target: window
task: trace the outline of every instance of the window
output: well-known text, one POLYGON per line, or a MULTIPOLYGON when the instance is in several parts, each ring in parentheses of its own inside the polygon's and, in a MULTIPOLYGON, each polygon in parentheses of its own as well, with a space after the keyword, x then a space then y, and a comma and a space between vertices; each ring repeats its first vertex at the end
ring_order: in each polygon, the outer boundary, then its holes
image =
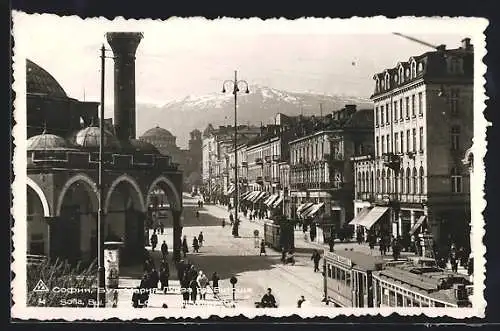
POLYGON ((384 168, 382 171, 382 189, 381 193, 385 193, 387 192, 386 187, 386 173, 384 168))
POLYGON ((400 133, 400 153, 403 153, 404 151, 404 135, 402 130, 400 133))
POLYGON ((423 149, 424 136, 423 133, 423 127, 420 127, 419 130, 419 151, 421 151, 422 153, 423 149))
POLYGON ((451 169, 451 177, 452 193, 461 193, 462 191, 462 177, 459 172, 457 167, 455 167, 451 169))
POLYGON ((387 135, 386 138, 386 143, 387 153, 391 152, 390 151, 390 135, 387 135))
POLYGON ((410 152, 410 130, 407 130, 406 133, 406 152, 410 152))
POLYGON ((400 193, 404 193, 404 171, 401 167, 399 177, 399 191, 400 193))
POLYGON ((453 115, 457 115, 459 111, 458 107, 459 91, 458 89, 452 89, 450 92, 449 98, 451 114, 453 115))
POLYGON ((369 191, 371 192, 375 192, 375 186, 374 177, 374 173, 372 169, 369 182, 370 187, 369 185, 369 191))
POLYGON ((384 106, 380 106, 380 125, 383 126, 384 124, 384 106))
POLYGON ((408 120, 409 116, 409 105, 410 107, 409 97, 406 97, 405 100, 405 116, 408 120))
POLYGON ((381 193, 381 183, 380 170, 377 170, 377 192, 380 193, 381 193))
POLYGON ((394 141, 395 143, 395 152, 398 153, 399 153, 399 133, 395 133, 394 141))
POLYGON ((379 108, 377 107, 375 107, 375 123, 377 127, 379 124, 379 108))
POLYGON ((460 146, 460 127, 458 126, 453 126, 451 129, 451 146, 452 150, 459 150, 460 146))
POLYGON ((406 171, 406 188, 405 193, 412 193, 411 184, 411 177, 410 168, 407 168, 406 171))
POLYGON ((423 96, 422 92, 419 92, 418 95, 418 105, 419 115, 422 115, 423 113, 423 96))
POLYGON ((391 116, 390 118, 389 109, 389 103, 387 103, 386 106, 386 117, 385 115, 386 120, 386 124, 389 124, 390 120, 391 116))
POLYGON ((417 172, 417 171, 415 167, 413 169, 413 182, 412 186, 413 188, 413 192, 411 192, 415 194, 419 193, 418 190, 417 172))
POLYGON ((397 108, 398 102, 396 101, 394 101, 393 106, 393 120, 396 121, 397 121, 397 117, 398 107, 397 108))
POLYGON ((379 137, 377 135, 376 140, 375 151, 375 155, 378 156, 380 155, 379 137))
POLYGON ((415 95, 412 95, 412 103, 411 105, 412 109, 411 114, 412 112, 412 117, 415 117, 416 116, 415 109, 416 104, 415 103, 415 95))
POLYGON ((413 146, 413 150, 415 153, 417 148, 416 135, 416 129, 414 129, 416 128, 412 129, 412 135, 413 143, 412 141, 413 146))
POLYGON ((400 99, 399 102, 399 117, 401 121, 403 118, 403 99, 400 99))
POLYGON ((384 136, 381 136, 381 154, 386 153, 385 145, 385 141, 384 136))

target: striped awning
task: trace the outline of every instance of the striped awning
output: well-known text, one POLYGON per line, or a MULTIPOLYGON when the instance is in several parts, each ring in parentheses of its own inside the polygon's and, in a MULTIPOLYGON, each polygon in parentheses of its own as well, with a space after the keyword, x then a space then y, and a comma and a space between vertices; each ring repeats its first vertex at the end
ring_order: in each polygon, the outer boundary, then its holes
POLYGON ((310 210, 311 207, 314 206, 314 203, 306 203, 305 205, 298 214, 303 218, 307 215, 310 210))
POLYGON ((313 217, 324 205, 324 203, 318 203, 320 204, 315 204, 309 208, 307 214, 304 215, 304 217, 313 217))
POLYGON ((277 208, 283 201, 283 197, 281 196, 279 196, 278 199, 276 199, 272 206, 272 208, 277 208))
POLYGON ((363 207, 357 214, 349 223, 349 225, 357 225, 361 223, 366 215, 370 212, 371 209, 368 207, 363 207))
POLYGON ((300 205, 299 205, 296 211, 297 215, 298 214, 308 205, 312 205, 312 203, 304 203, 300 205))
POLYGON ((266 195, 268 193, 264 192, 259 192, 261 193, 257 195, 252 201, 254 203, 256 203, 263 199, 266 195))
POLYGON ((235 190, 236 189, 235 185, 230 185, 230 187, 228 189, 227 193, 228 195, 232 194, 235 190))
POLYGON ((253 191, 249 192, 247 196, 246 195, 245 200, 250 201, 255 197, 255 195, 259 193, 259 191, 253 191))
POLYGON ((422 225, 426 218, 426 216, 425 215, 421 215, 418 220, 413 226, 409 232, 410 235, 413 235, 422 225))
POLYGON ((240 200, 245 200, 247 196, 252 192, 248 191, 246 192, 245 192, 240 195, 240 200))
POLYGON ((265 203, 268 207, 272 207, 271 206, 279 196, 276 194, 271 195, 269 198, 266 199, 265 203))
POLYGON ((381 207, 377 206, 370 210, 370 211, 364 218, 360 225, 365 227, 365 228, 369 229, 386 213, 389 208, 390 207, 381 207))

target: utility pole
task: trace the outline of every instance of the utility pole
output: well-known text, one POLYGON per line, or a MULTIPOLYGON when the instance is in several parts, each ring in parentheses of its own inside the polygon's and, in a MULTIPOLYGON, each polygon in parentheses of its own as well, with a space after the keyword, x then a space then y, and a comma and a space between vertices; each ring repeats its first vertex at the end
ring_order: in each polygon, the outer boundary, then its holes
POLYGON ((101 96, 100 115, 99 124, 100 128, 99 151, 98 178, 98 257, 98 293, 97 298, 99 307, 105 307, 106 296, 105 293, 105 278, 104 255, 104 231, 103 194, 103 164, 104 142, 104 105, 105 99, 104 95, 105 81, 105 48, 102 44, 101 51, 101 96))

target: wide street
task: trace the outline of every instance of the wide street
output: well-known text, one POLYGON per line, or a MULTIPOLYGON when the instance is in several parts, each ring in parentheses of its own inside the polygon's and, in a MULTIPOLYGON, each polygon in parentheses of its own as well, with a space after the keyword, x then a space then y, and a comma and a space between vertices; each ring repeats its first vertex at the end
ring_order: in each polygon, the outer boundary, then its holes
MULTIPOLYGON (((190 251, 186 258, 210 278, 213 272, 217 272, 221 279, 220 285, 223 298, 232 299, 232 289, 229 280, 234 275, 238 280, 236 287, 236 301, 238 306, 254 306, 254 302, 260 300, 267 288, 271 288, 280 306, 296 306, 299 296, 303 294, 312 306, 322 305, 322 278, 321 273, 314 273, 311 259, 312 248, 297 247, 297 262, 294 266, 281 264, 280 253, 268 248, 266 256, 259 256, 259 248, 255 248, 254 230, 258 230, 261 238, 263 234, 263 225, 243 220, 239 230, 240 237, 236 238, 232 236, 229 224, 227 210, 221 207, 212 205, 206 205, 202 208, 198 209, 196 200, 184 194, 183 235, 187 236, 190 251), (194 236, 198 236, 201 231, 204 236, 204 243, 199 253, 193 253, 191 245, 194 236), (196 219, 196 210, 199 210, 200 216, 199 220, 196 219), (225 217, 227 225, 223 228, 222 221, 225 217)), ((171 246, 171 231, 167 230, 166 234, 159 236, 159 244, 164 240, 171 246)))

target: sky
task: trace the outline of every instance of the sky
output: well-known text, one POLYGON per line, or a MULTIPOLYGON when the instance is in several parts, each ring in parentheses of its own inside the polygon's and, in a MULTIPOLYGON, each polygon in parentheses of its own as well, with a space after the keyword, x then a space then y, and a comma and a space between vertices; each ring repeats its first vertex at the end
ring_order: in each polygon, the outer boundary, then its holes
MULTIPOLYGON (((38 15, 15 13, 13 27, 16 53, 30 59, 48 71, 58 80, 69 96, 88 101, 100 101, 100 47, 104 42, 108 49, 104 33, 111 31, 135 31, 145 33, 136 55, 136 102, 159 105, 188 96, 203 95, 220 91, 224 80, 233 78, 236 69, 239 77, 249 82, 288 91, 324 94, 340 94, 368 98, 373 90, 373 75, 410 58, 430 50, 431 48, 392 34, 392 32, 401 32, 435 45, 446 44, 448 48, 457 48, 464 37, 472 37, 473 29, 467 24, 451 20, 431 19, 419 21, 407 20, 392 21, 381 18, 379 23, 369 19, 350 20, 304 20, 290 21, 284 20, 264 21, 259 19, 243 20, 226 19, 209 21, 201 18, 139 21, 92 19, 83 20, 78 17, 60 17, 48 14, 38 15)), ((106 102, 113 102, 113 61, 109 58, 106 62, 106 102)))

